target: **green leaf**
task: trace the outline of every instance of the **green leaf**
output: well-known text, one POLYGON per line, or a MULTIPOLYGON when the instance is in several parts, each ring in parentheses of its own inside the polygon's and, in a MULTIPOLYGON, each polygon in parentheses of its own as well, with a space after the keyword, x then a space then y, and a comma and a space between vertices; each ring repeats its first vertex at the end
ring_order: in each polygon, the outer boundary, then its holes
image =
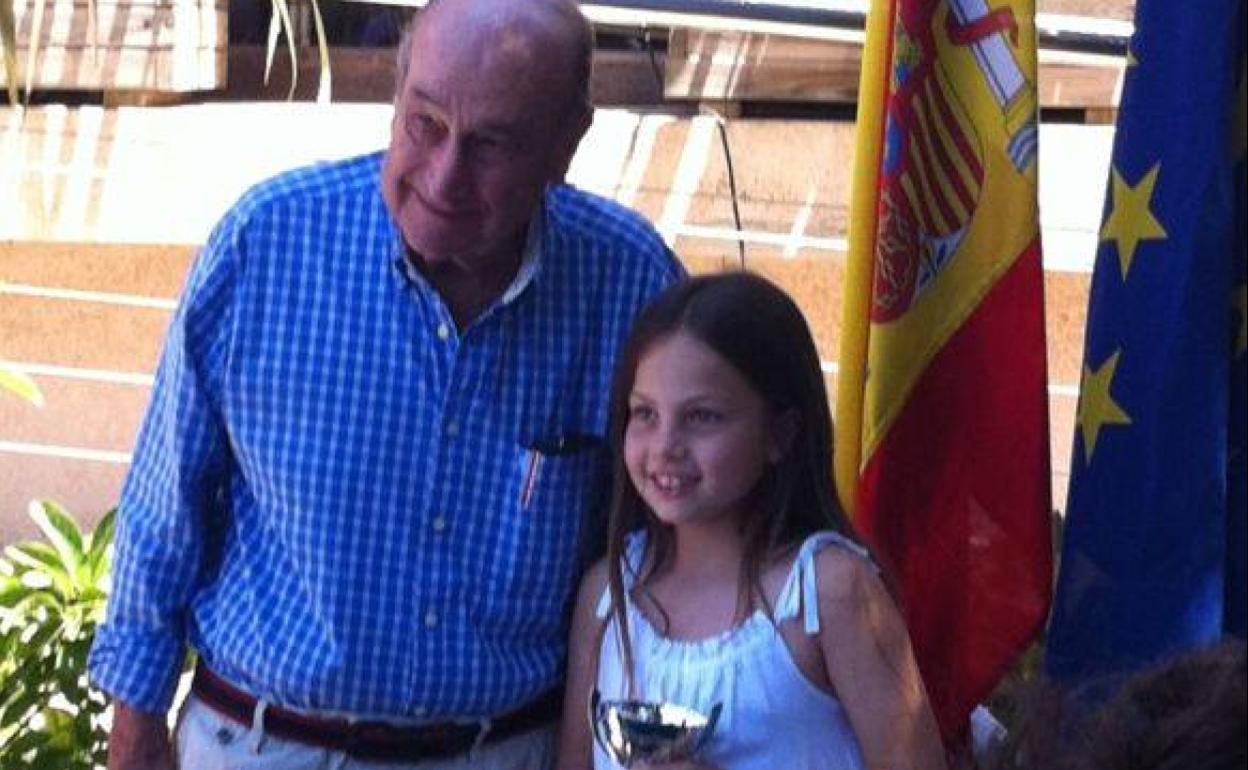
POLYGON ((18 602, 12 610, 12 614, 24 623, 23 632, 28 634, 30 628, 37 624, 46 623, 54 619, 58 622, 64 606, 53 591, 42 590, 33 592, 18 602))
MULTIPOLYGON (((51 737, 41 731, 28 730, 4 746, 5 754, 0 756, 16 760, 32 750, 37 751, 46 745, 51 737)), ((5 763, 5 767, 10 766, 5 763)))
POLYGON ((18 566, 43 572, 57 572, 65 574, 59 555, 51 545, 37 542, 25 542, 6 547, 5 556, 18 566))
POLYGON ((85 562, 87 574, 81 584, 104 591, 111 568, 111 556, 115 533, 116 508, 105 514, 94 531, 88 538, 89 542, 85 562))
MULTIPOLYGON (((18 93, 17 86, 19 75, 17 68, 16 45, 16 29, 15 10, 13 4, 7 0, 0 0, 0 46, 3 50, 3 68, 10 104, 18 104, 18 93)), ((0 387, 10 388, 5 379, 5 370, 0 370, 0 387)))
POLYGON ((19 579, 6 577, 0 580, 0 608, 12 608, 25 599, 36 589, 26 586, 19 579))
MULTIPOLYGON (((6 366, 0 366, 0 389, 10 392, 36 406, 43 406, 44 400, 41 391, 32 379, 24 374, 6 366)), ((17 104, 16 56, 11 54, 6 33, 4 47, 5 72, 9 74, 7 81, 11 104, 17 104)), ((8 0, 2 0, 0 4, 0 33, 5 33, 5 22, 4 15, 8 0)), ((8 12, 12 14, 12 7, 7 7, 8 12)))
POLYGON ((44 729, 51 737, 48 746, 65 751, 72 751, 74 744, 73 736, 74 722, 73 715, 61 709, 47 706, 42 712, 44 723, 44 729))
POLYGON ((74 575, 85 554, 82 533, 73 518, 57 504, 48 500, 39 500, 29 503, 28 514, 56 550, 67 575, 74 575))
MULTIPOLYGON (((25 644, 35 654, 46 658, 46 648, 53 639, 59 637, 63 629, 58 617, 40 625, 28 627, 25 644), (33 633, 29 633, 33 627, 33 633)), ((24 665, 38 659, 33 657, 22 663, 24 665)))
MULTIPOLYGON (((14 545, 7 547, 4 554, 20 568, 25 568, 28 574, 33 572, 50 581, 53 588, 62 598, 68 599, 74 597, 75 591, 71 575, 65 571, 59 555, 53 547, 43 543, 34 542, 14 545)), ((27 585, 31 584, 28 578, 23 580, 27 585)), ((25 577, 19 574, 19 578, 25 577)))
MULTIPOLYGON (((298 60, 294 37, 295 31, 288 5, 287 0, 271 0, 273 9, 269 34, 267 59, 270 64, 278 41, 279 33, 284 30, 291 67, 291 81, 287 96, 288 100, 293 99, 297 84, 298 72, 298 60)), ((266 64, 266 71, 265 82, 268 82, 269 68, 266 64)))
POLYGON ((31 0, 30 18, 31 18, 25 77, 25 103, 28 104, 33 85, 34 72, 40 46, 38 41, 42 41, 42 30, 46 0, 31 0))
POLYGON ((317 43, 320 67, 317 95, 316 100, 318 104, 329 104, 332 93, 332 75, 329 57, 329 45, 318 0, 310 0, 317 36, 317 43))
POLYGON ((87 555, 102 554, 113 544, 115 533, 116 518, 117 508, 112 508, 100 520, 92 533, 88 536, 89 544, 87 548, 87 555))

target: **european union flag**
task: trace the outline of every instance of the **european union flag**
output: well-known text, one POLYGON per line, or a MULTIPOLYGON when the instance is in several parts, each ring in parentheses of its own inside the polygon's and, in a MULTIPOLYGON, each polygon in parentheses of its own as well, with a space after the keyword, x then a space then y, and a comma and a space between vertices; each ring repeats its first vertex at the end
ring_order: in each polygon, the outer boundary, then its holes
POLYGON ((1139 0, 1114 148, 1111 175, 1091 292, 1060 576, 1048 638, 1047 667, 1051 675, 1068 682, 1102 680, 1245 631, 1245 215, 1245 36, 1243 0, 1220 0, 1196 4, 1161 0, 1139 0))

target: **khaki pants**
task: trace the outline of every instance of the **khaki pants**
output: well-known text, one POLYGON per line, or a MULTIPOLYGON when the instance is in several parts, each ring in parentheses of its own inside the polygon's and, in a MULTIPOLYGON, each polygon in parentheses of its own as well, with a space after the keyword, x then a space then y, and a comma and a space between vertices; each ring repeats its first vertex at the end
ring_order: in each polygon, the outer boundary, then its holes
POLYGON ((179 717, 176 740, 179 770, 467 770, 547 770, 554 765, 555 726, 551 726, 485 745, 471 754, 451 759, 412 763, 377 763, 350 759, 344 754, 268 736, 256 728, 244 726, 216 712, 192 694, 187 700, 179 717))

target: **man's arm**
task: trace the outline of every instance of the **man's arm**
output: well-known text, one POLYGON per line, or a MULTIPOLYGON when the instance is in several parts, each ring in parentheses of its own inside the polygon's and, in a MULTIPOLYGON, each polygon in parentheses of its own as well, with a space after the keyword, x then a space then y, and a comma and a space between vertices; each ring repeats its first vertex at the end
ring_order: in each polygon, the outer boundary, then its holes
POLYGON ((149 714, 135 710, 119 700, 113 703, 113 724, 109 743, 108 770, 174 770, 175 765, 173 749, 164 716, 149 714))
POLYGON ((151 397, 119 505, 111 591, 106 618, 96 635, 89 660, 93 685, 111 695, 116 703, 110 768, 164 768, 150 762, 171 756, 163 715, 169 710, 185 656, 187 609, 201 580, 209 532, 220 509, 228 471, 228 445, 220 416, 219 395, 231 335, 237 231, 228 221, 214 234, 196 262, 164 344, 151 397))

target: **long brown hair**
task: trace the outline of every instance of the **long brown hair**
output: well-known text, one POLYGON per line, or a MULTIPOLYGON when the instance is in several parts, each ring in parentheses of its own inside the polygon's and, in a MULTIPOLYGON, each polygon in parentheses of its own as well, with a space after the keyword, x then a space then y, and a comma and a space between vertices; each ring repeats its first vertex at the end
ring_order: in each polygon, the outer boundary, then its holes
POLYGON ((620 634, 625 667, 631 690, 633 662, 625 602, 623 562, 627 534, 637 530, 644 531, 648 553, 632 579, 639 590, 670 565, 675 543, 672 528, 658 520, 633 487, 625 466, 623 449, 629 414, 629 399, 640 360, 656 343, 680 331, 704 343, 738 370, 777 415, 790 411, 796 415, 796 432, 786 454, 764 474, 752 497, 756 501, 741 528, 745 546, 738 600, 742 612, 757 604, 772 612, 761 586, 761 574, 768 560, 794 547, 816 531, 831 530, 853 538, 852 529, 834 491, 832 421, 816 347, 803 315, 790 297, 768 280, 751 273, 734 272, 687 279, 656 297, 639 316, 616 370, 612 387, 609 435, 615 453, 608 530, 608 582, 614 619, 620 634))

